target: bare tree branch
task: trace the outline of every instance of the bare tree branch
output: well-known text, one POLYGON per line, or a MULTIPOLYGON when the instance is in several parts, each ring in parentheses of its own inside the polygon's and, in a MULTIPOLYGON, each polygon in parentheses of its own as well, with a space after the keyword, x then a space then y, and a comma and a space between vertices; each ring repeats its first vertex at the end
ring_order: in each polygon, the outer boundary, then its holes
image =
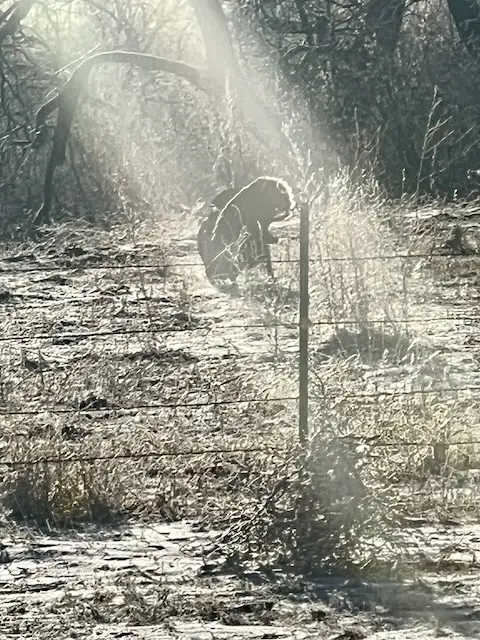
POLYGON ((2 42, 5 38, 14 34, 18 29, 22 20, 27 16, 34 3, 34 0, 19 0, 19 1, 7 9, 0 18, 0 42, 2 42))
POLYGON ((151 55, 121 51, 112 51, 96 54, 83 61, 57 95, 41 106, 36 115, 36 137, 37 143, 42 132, 46 120, 51 113, 58 109, 57 120, 54 133, 52 149, 48 163, 44 183, 44 200, 33 221, 34 224, 41 224, 49 221, 53 192, 53 184, 55 169, 65 161, 66 147, 79 98, 81 93, 85 88, 90 72, 95 65, 107 62, 124 63, 133 64, 144 69, 161 71, 183 78, 201 90, 206 90, 208 86, 208 79, 206 74, 200 70, 187 64, 151 55))
POLYGON ((227 20, 218 0, 189 0, 199 24, 205 46, 208 69, 208 73, 184 63, 146 54, 122 51, 112 51, 97 54, 87 58, 81 63, 58 94, 41 106, 36 115, 36 139, 38 144, 48 115, 58 109, 57 121, 53 138, 53 145, 46 171, 44 183, 44 197, 42 205, 35 215, 33 224, 48 223, 52 204, 54 175, 56 167, 65 161, 66 147, 79 97, 87 82, 92 67, 101 63, 110 62, 134 64, 144 69, 162 71, 185 79, 198 88, 223 98, 228 84, 229 90, 229 97, 240 110, 245 115, 255 124, 259 136, 263 135, 270 145, 274 143, 278 151, 281 144, 286 148, 290 149, 290 143, 281 130, 281 126, 267 112, 242 75, 230 36, 227 20))

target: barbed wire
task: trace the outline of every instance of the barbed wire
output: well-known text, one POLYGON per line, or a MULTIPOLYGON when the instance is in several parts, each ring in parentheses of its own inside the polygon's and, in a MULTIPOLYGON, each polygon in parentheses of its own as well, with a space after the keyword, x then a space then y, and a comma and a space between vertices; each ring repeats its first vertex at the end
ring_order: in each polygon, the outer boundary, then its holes
MULTIPOLYGON (((51 413, 61 415, 100 413, 122 413, 146 411, 211 408, 225 406, 271 403, 298 402, 298 396, 282 396, 284 397, 222 400, 214 400, 199 402, 165 402, 124 406, 86 406, 75 408, 53 407, 14 410, 0 409, 0 416, 35 416, 51 413)), ((240 324, 214 323, 207 326, 185 327, 151 327, 139 329, 114 329, 106 331, 82 331, 70 333, 43 333, 35 335, 0 335, 0 342, 21 342, 39 340, 69 341, 73 340, 167 333, 172 334, 184 332, 205 331, 221 328, 226 330, 253 329, 299 328, 299 322, 276 322, 272 323, 250 323, 240 324)), ((30 460, 0 460, 0 464, 12 468, 45 464, 88 463, 121 460, 138 460, 151 458, 254 453, 286 453, 289 448, 263 447, 194 449, 179 452, 157 451, 152 452, 87 456, 48 456, 30 460)), ((64 266, 56 265, 10 269, 2 268, 0 259, 0 276, 17 276, 37 273, 127 270, 152 270, 165 271, 169 269, 204 267, 202 261, 149 264, 140 263, 99 265, 75 264, 64 266)), ((383 398, 394 398, 406 396, 476 393, 480 390, 480 384, 472 386, 389 390, 361 393, 344 393, 340 390, 327 398, 310 397, 312 404, 329 403, 355 399, 365 401, 383 398)), ((435 322, 480 322, 480 315, 449 315, 429 317, 409 317, 399 320, 385 319, 372 319, 320 320, 311 323, 311 327, 377 324, 427 324, 435 322)), ((476 257, 471 255, 431 253, 383 254, 364 256, 331 256, 309 259, 310 264, 398 260, 440 259, 448 261, 476 257)), ((427 442, 412 441, 402 442, 382 441, 360 436, 336 437, 336 440, 350 440, 373 448, 382 447, 419 447, 432 446, 427 442)), ((461 440, 447 443, 446 446, 457 446, 480 445, 480 440, 461 440)), ((299 264, 299 258, 271 260, 275 264, 299 264)))
MULTIPOLYGON (((140 403, 135 405, 119 406, 115 405, 98 407, 93 405, 73 408, 51 407, 44 407, 37 409, 0 409, 0 416, 36 416, 51 413, 57 415, 64 415, 96 413, 125 413, 143 411, 155 411, 167 409, 197 409, 248 404, 266 404, 288 402, 295 402, 299 401, 299 396, 280 396, 274 397, 215 400, 192 402, 167 402, 147 404, 140 403)), ((462 393, 471 393, 480 391, 480 385, 459 387, 444 387, 435 389, 385 390, 363 393, 354 393, 348 394, 342 393, 336 398, 328 398, 329 403, 335 400, 369 400, 388 397, 399 397, 406 396, 455 394, 462 393)), ((309 401, 313 404, 323 404, 326 399, 312 395, 309 401)))
MULTIPOLYGON (((480 385, 470 385, 472 386, 454 387, 430 388, 426 389, 424 388, 404 390, 384 390, 372 392, 347 394, 343 393, 339 396, 338 400, 348 399, 367 400, 388 397, 416 396, 421 395, 441 395, 449 393, 471 393, 480 391, 480 385)), ((325 402, 325 398, 320 398, 312 396, 309 401, 316 404, 325 402)), ((328 402, 332 402, 331 396, 328 402)))
MULTIPOLYGON (((98 462, 135 460, 136 461, 154 458, 170 458, 193 457, 210 455, 255 453, 272 454, 283 454, 292 452, 292 448, 284 447, 263 446, 261 447, 254 447, 195 449, 177 452, 167 451, 152 451, 144 453, 123 453, 103 455, 79 456, 72 455, 58 456, 47 456, 34 459, 14 460, 8 460, 0 459, 0 466, 4 465, 10 468, 29 467, 48 464, 54 465, 75 464, 73 463, 88 464, 98 462)), ((331 439, 338 442, 352 440, 358 445, 365 445, 370 448, 417 448, 432 447, 432 442, 418 441, 401 441, 397 442, 374 440, 370 437, 352 436, 341 436, 331 439)), ((444 442, 446 447, 459 446, 471 446, 480 445, 479 439, 444 442)))
MULTIPOLYGON (((56 265, 11 269, 3 267, 0 259, 0 275, 18 275, 36 273, 42 273, 70 271, 91 271, 135 269, 140 270, 165 270, 177 268, 187 268, 204 267, 203 261, 187 262, 143 263, 88 265, 89 264, 56 265)), ((310 263, 344 262, 401 260, 420 259, 441 259, 450 260, 480 258, 480 255, 472 254, 455 254, 418 252, 420 253, 376 254, 365 256, 329 256, 308 259, 310 263)), ((299 264, 299 258, 289 258, 287 259, 272 259, 272 264, 299 264)))
MULTIPOLYGON (((85 331, 66 333, 51 333, 3 335, 0 336, 0 343, 5 342, 43 341, 47 340, 65 341, 85 339, 115 337, 138 335, 189 333, 200 331, 211 332, 217 329, 230 330, 265 329, 276 329, 280 328, 292 330, 299 327, 299 322, 258 322, 235 324, 212 322, 214 323, 192 327, 150 327, 142 329, 115 329, 99 331, 85 331)), ((365 319, 323 320, 309 322, 311 328, 326 326, 341 327, 346 325, 353 326, 376 325, 406 325, 413 324, 424 325, 434 323, 447 322, 480 323, 480 315, 473 314, 471 315, 450 315, 427 317, 406 317, 402 319, 365 319)), ((217 344, 211 348, 217 348, 217 344)))
POLYGON ((403 448, 426 447, 431 447, 435 444, 443 444, 447 447, 456 446, 469 446, 480 445, 480 439, 458 440, 454 440, 446 442, 418 441, 414 440, 396 441, 382 441, 380 436, 358 436, 349 435, 337 437, 335 441, 349 441, 372 448, 403 448))
POLYGON ((140 460, 153 458, 178 457, 192 457, 215 454, 230 454, 288 452, 287 448, 264 447, 226 448, 197 449, 177 452, 158 451, 154 451, 143 453, 133 453, 85 456, 60 456, 44 457, 31 460, 4 460, 0 459, 0 465, 10 466, 11 468, 25 466, 36 466, 42 464, 51 464, 58 465, 68 463, 89 463, 106 461, 125 460, 140 460))
POLYGON ((127 329, 103 331, 80 332, 51 334, 47 333, 30 335, 26 335, 0 336, 0 342, 19 342, 39 340, 39 341, 48 340, 64 341, 92 338, 98 338, 118 336, 145 335, 159 333, 175 333, 201 331, 210 331, 212 327, 200 326, 202 327, 182 327, 178 328, 170 327, 165 327, 142 329, 127 329))
POLYGON ((99 407, 93 406, 91 407, 87 406, 79 408, 44 407, 40 409, 26 409, 10 410, 0 409, 0 416, 25 415, 39 415, 47 413, 51 413, 59 415, 85 413, 114 413, 138 411, 153 411, 162 409, 178 409, 182 408, 191 409, 198 409, 212 407, 238 405, 254 403, 260 404, 264 403, 266 404, 280 402, 295 401, 299 400, 297 396, 281 396, 283 397, 265 398, 257 398, 229 400, 214 400, 199 402, 181 403, 163 403, 141 404, 122 406, 99 407))
MULTIPOLYGON (((470 386, 454 387, 428 388, 387 390, 383 390, 372 392, 347 394, 343 393, 339 399, 341 400, 345 399, 366 400, 388 397, 435 395, 441 395, 449 393, 457 394, 462 393, 471 393, 480 391, 480 385, 468 385, 470 386)), ((319 398, 311 397, 309 402, 316 403, 324 402, 325 398, 319 398)), ((330 397, 329 402, 333 401, 330 397)))

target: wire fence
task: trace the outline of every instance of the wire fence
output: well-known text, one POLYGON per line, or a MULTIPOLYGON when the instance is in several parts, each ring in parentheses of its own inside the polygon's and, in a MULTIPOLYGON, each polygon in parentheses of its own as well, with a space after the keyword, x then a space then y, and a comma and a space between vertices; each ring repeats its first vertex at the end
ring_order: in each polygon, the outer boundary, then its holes
MULTIPOLYGON (((99 462, 116 461, 137 461, 160 458, 176 458, 228 454, 237 455, 255 453, 270 454, 268 453, 284 454, 291 453, 291 449, 284 447, 238 447, 236 448, 215 448, 169 452, 165 451, 153 451, 146 453, 137 453, 106 455, 76 456, 72 455, 58 457, 52 456, 26 460, 2 460, 0 464, 12 469, 45 465, 65 465, 77 463, 84 464, 91 464, 99 462)), ((349 438, 338 438, 338 441, 350 441, 358 445, 368 444, 369 448, 373 449, 396 448, 394 449, 427 447, 430 443, 418 441, 411 442, 405 441, 394 442, 382 441, 369 441, 359 438, 351 437, 349 438)), ((449 441, 448 446, 471 446, 480 445, 480 439, 449 441)))
MULTIPOLYGON (((158 327, 152 326, 142 329, 136 328, 128 329, 122 328, 110 330, 94 331, 38 333, 29 335, 19 334, 0 336, 0 343, 5 342, 52 341, 64 341, 88 339, 92 340, 113 337, 144 335, 208 332, 220 329, 227 331, 236 330, 265 329, 298 329, 300 324, 292 322, 273 322, 266 323, 250 323, 246 324, 224 323, 212 323, 194 327, 158 327)), ((453 322, 462 323, 480 323, 480 316, 474 315, 469 316, 463 315, 456 316, 434 316, 430 318, 414 317, 405 318, 400 320, 390 319, 373 319, 361 322, 365 325, 427 325, 433 323, 453 322)), ((309 322, 310 328, 321 327, 358 326, 358 319, 343 319, 338 321, 324 320, 309 322)))
MULTIPOLYGON (((449 255, 444 252, 406 252, 365 255, 311 257, 308 253, 308 211, 301 220, 299 257, 274 259, 273 264, 301 267, 299 319, 286 321, 274 315, 263 321, 244 321, 203 318, 196 324, 188 313, 181 318, 161 317, 150 311, 145 326, 138 326, 138 319, 121 318, 118 327, 73 330, 39 329, 18 331, 18 316, 23 308, 27 313, 38 308, 45 311, 54 306, 85 305, 86 299, 63 297, 58 300, 42 300, 37 306, 29 305, 24 296, 8 291, 8 283, 24 276, 62 273, 70 277, 72 283, 82 274, 119 272, 126 274, 148 272, 165 285, 169 270, 203 269, 203 263, 197 260, 90 264, 88 254, 66 264, 47 264, 18 267, 15 260, 0 259, 0 303, 4 311, 1 344, 16 347, 21 351, 23 361, 11 363, 10 354, 4 354, 0 382, 0 417, 50 420, 87 417, 100 426, 106 417, 121 424, 122 417, 141 413, 158 414, 180 410, 195 411, 226 409, 260 411, 274 405, 290 405, 284 427, 294 431, 299 415, 299 444, 305 447, 318 428, 311 424, 321 412, 332 413, 332 405, 353 400, 357 409, 361 403, 399 401, 410 398, 420 402, 415 411, 431 397, 450 406, 451 396, 459 407, 458 413, 451 409, 451 420, 457 427, 465 411, 465 404, 480 391, 480 384, 449 384, 449 380, 408 382, 403 389, 395 385, 377 390, 375 380, 367 390, 342 382, 335 391, 327 377, 327 389, 322 380, 313 393, 315 366, 312 362, 318 343, 314 341, 317 330, 331 329, 334 333, 341 327, 360 327, 363 332, 367 327, 426 326, 437 323, 460 324, 474 328, 480 321, 480 315, 472 309, 438 311, 425 315, 406 314, 402 317, 361 317, 329 317, 328 309, 324 318, 311 318, 309 311, 309 268, 315 264, 397 261, 403 262, 441 260, 448 264, 458 260, 474 260, 472 255, 449 255), (293 332, 300 342, 290 340, 285 350, 296 360, 290 360, 290 389, 296 393, 262 393, 240 390, 241 397, 214 397, 200 387, 193 391, 198 395, 204 393, 208 399, 184 401, 175 397, 175 389, 168 392, 173 399, 129 402, 126 396, 122 401, 94 402, 82 401, 71 407, 64 403, 39 401, 31 392, 31 377, 53 377, 50 381, 41 380, 39 396, 49 397, 49 384, 58 392, 58 385, 53 379, 58 372, 54 360, 50 363, 39 351, 37 360, 26 362, 24 349, 33 348, 30 343, 41 342, 77 349, 81 341, 105 341, 109 339, 182 335, 187 352, 190 336, 201 336, 205 355, 219 346, 209 344, 207 338, 217 332, 247 334, 251 331, 276 331, 281 329, 293 332), (29 378, 22 377, 21 365, 26 365, 29 378), (7 286, 2 294, 2 278, 7 286)), ((162 449, 155 446, 150 451, 120 451, 95 453, 78 451, 79 445, 59 455, 34 451, 22 458, 22 448, 12 457, 11 442, 23 439, 36 440, 28 428, 26 432, 11 433, 4 437, 6 455, 0 454, 0 464, 11 470, 48 465, 90 464, 110 461, 117 462, 224 455, 239 456, 246 454, 291 454, 291 447, 263 442, 257 446, 190 446, 162 449)), ((366 445, 369 449, 392 448, 398 449, 429 448, 440 438, 447 447, 474 447, 480 444, 480 435, 454 432, 447 434, 445 415, 442 435, 416 433, 418 438, 402 432, 396 439, 389 430, 378 434, 345 432, 329 437, 333 440, 354 445, 366 445)), ((137 305, 158 301, 160 297, 143 295, 136 300, 137 305)), ((29 282, 33 288, 41 283, 44 288, 51 286, 47 278, 29 282)), ((85 369, 84 390, 88 391, 89 370, 85 369)), ((114 299, 122 299, 122 291, 114 294, 114 299)), ((212 394, 222 394, 222 384, 212 394)), ((254 357, 259 352, 242 350, 254 357)), ((93 301, 101 306, 105 297, 93 301)), ((434 411, 430 405, 424 412, 434 411)), ((149 397, 155 397, 156 387, 149 397)))
MULTIPOLYGON (((2 260, 0 258, 0 275, 8 275, 17 276, 25 274, 73 271, 132 270, 156 270, 161 271, 169 269, 191 269, 204 266, 202 261, 148 263, 136 262, 117 264, 84 264, 77 262, 77 264, 53 265, 44 265, 36 267, 13 268, 1 264, 2 260)), ((383 261, 400 260, 440 259, 444 261, 461 260, 471 261, 476 256, 466 253, 453 254, 444 252, 425 252, 415 253, 374 254, 370 255, 356 255, 351 257, 335 256, 327 256, 320 258, 308 258, 309 264, 322 263, 383 261)), ((272 259, 272 264, 300 264, 300 258, 272 259)))

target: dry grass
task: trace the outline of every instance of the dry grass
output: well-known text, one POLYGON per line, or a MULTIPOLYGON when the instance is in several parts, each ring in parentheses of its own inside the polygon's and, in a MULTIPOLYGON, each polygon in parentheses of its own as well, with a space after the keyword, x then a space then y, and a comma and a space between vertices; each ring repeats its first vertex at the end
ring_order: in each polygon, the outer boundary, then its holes
MULTIPOLYGON (((298 483, 293 449, 290 460, 279 465, 271 491, 254 504, 244 520, 239 510, 230 517, 236 522, 225 535, 229 545, 238 543, 237 559, 262 557, 316 570, 365 568, 378 570, 389 556, 396 568, 402 550, 397 531, 412 518, 443 522, 479 516, 473 488, 480 459, 478 423, 479 407, 472 393, 461 389, 475 385, 475 363, 464 350, 464 325, 446 320, 450 309, 437 301, 443 285, 439 271, 431 270, 430 259, 384 258, 400 253, 433 251, 434 247, 426 245, 424 233, 413 235, 392 231, 388 206, 373 188, 353 192, 343 175, 329 186, 329 198, 312 202, 311 221, 310 319, 313 323, 310 341, 311 439, 304 475, 305 486, 298 483), (299 538, 298 522, 303 510, 307 512, 299 538)), ((250 299, 253 312, 264 322, 289 323, 294 318, 297 271, 288 261, 296 257, 295 242, 284 241, 276 258, 280 298, 267 297, 262 305, 254 294, 250 299)), ((295 351, 296 343, 283 337, 279 328, 274 351, 288 357, 291 377, 296 376, 295 358, 287 354, 295 351)), ((442 265, 452 268, 456 261, 444 259, 442 265)), ((279 375, 289 366, 276 362, 279 375)))
MULTIPOLYGON (((304 571, 364 572, 396 567, 402 542, 397 532, 409 517, 443 520, 477 514, 472 492, 473 470, 478 464, 478 445, 454 444, 475 438, 478 413, 476 400, 453 389, 460 366, 440 344, 447 329, 442 322, 424 323, 439 310, 435 300, 425 296, 435 280, 422 261, 382 258, 408 248, 386 222, 386 205, 373 189, 353 194, 344 176, 330 185, 329 200, 312 202, 311 219, 311 442, 299 477, 295 402, 268 399, 296 396, 297 339, 295 326, 282 326, 296 321, 297 277, 295 228, 285 226, 280 232, 276 289, 267 290, 257 277, 246 282, 244 300, 206 299, 195 291, 202 272, 128 266, 137 263, 159 265, 174 261, 150 234, 150 244, 121 238, 122 227, 82 244, 79 233, 66 226, 55 232, 33 256, 27 246, 10 267, 54 267, 52 273, 4 274, 4 336, 37 335, 38 339, 2 341, 0 393, 3 422, 1 449, 5 469, 2 485, 3 502, 10 518, 57 527, 83 522, 111 522, 130 517, 200 520, 203 527, 222 530, 217 547, 230 565, 281 565, 304 571), (266 329, 241 329, 241 324, 281 325, 266 329)), ((195 259, 185 248, 183 262, 195 259)))

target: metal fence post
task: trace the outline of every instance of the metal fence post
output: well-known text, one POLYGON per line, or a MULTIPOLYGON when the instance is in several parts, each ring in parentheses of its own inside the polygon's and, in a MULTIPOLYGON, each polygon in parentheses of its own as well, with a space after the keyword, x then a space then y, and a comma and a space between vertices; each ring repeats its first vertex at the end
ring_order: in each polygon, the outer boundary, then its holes
POLYGON ((308 353, 309 331, 309 206, 303 203, 300 208, 300 265, 299 302, 299 441, 303 449, 308 439, 308 410, 309 402, 308 379, 308 353))
POLYGON ((309 330, 309 209, 307 205, 302 203, 300 207, 300 271, 299 294, 299 436, 300 450, 298 460, 298 477, 300 484, 300 491, 297 504, 296 531, 297 552, 301 555, 303 546, 308 533, 305 489, 305 458, 309 427, 308 422, 309 395, 308 382, 308 352, 309 330))

